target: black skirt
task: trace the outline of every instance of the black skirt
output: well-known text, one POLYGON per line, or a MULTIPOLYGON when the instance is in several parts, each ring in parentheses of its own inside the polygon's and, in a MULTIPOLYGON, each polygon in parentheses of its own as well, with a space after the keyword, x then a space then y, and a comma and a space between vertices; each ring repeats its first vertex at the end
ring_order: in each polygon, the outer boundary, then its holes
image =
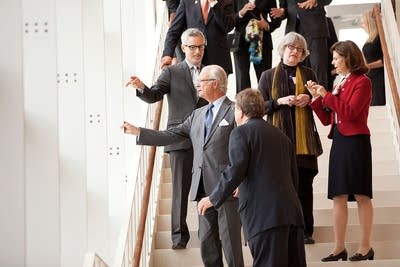
POLYGON ((328 189, 328 198, 331 199, 336 196, 347 194, 348 196, 348 201, 355 201, 354 195, 356 194, 365 195, 372 198, 372 169, 371 148, 370 135, 362 135, 344 136, 334 127, 332 147, 331 148, 329 162, 328 189))

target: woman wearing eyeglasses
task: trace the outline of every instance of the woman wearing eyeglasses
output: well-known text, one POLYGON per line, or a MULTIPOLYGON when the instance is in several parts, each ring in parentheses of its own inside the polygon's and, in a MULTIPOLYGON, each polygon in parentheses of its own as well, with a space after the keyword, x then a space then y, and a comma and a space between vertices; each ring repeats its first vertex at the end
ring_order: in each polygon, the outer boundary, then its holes
POLYGON ((319 137, 315 127, 312 111, 308 104, 311 98, 310 94, 304 86, 307 80, 315 80, 316 76, 311 69, 300 64, 309 54, 305 38, 299 34, 294 32, 290 32, 283 37, 278 47, 278 52, 281 58, 281 62, 277 66, 262 73, 259 83, 259 89, 262 93, 265 101, 265 112, 267 115, 267 120, 275 126, 281 129, 291 140, 295 148, 299 178, 299 183, 298 194, 302 206, 305 226, 304 231, 304 241, 306 245, 316 243, 312 237, 314 229, 313 206, 313 180, 318 171, 317 157, 322 153, 321 145, 318 141, 319 137))
POLYGON ((333 55, 332 63, 337 73, 343 77, 341 81, 334 88, 332 92, 327 92, 324 87, 312 81, 307 81, 307 87, 313 97, 310 105, 324 125, 332 125, 328 138, 333 139, 329 159, 328 190, 328 198, 333 200, 333 218, 335 242, 335 246, 332 253, 321 260, 328 261, 347 260, 348 253, 345 247, 345 237, 348 215, 348 201, 356 201, 361 229, 361 239, 358 250, 354 255, 349 258, 350 261, 373 260, 374 254, 370 241, 373 218, 372 193, 372 167, 370 133, 367 123, 370 103, 372 96, 372 87, 370 79, 365 74, 369 71, 361 51, 354 42, 350 41, 336 42, 331 48, 333 55))

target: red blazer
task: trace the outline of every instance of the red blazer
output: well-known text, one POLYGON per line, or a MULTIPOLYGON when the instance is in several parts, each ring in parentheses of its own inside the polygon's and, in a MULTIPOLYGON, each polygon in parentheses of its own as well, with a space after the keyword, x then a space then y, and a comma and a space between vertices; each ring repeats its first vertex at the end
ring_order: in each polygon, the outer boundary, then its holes
POLYGON ((351 74, 340 87, 337 96, 328 91, 324 98, 319 98, 309 104, 319 118, 323 125, 332 124, 328 138, 332 138, 333 133, 334 115, 336 112, 337 116, 337 127, 339 132, 343 135, 347 136, 361 134, 366 134, 370 135, 370 132, 367 123, 369 108, 372 96, 372 87, 370 79, 366 75, 360 74, 351 74), (326 111, 325 107, 329 108, 330 112, 326 111))

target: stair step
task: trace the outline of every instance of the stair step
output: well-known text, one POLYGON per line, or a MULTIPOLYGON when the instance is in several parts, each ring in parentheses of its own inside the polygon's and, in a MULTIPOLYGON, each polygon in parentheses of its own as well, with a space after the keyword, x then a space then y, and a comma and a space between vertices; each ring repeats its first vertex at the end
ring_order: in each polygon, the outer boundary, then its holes
POLYGON ((307 267, 319 267, 336 266, 340 266, 347 267, 345 266, 358 267, 399 267, 400 265, 400 260, 398 259, 394 259, 392 260, 375 260, 371 261, 353 262, 347 261, 341 262, 343 261, 337 262, 311 262, 307 263, 307 267))
MULTIPOLYGON (((376 191, 396 191, 396 190, 400 191, 400 176, 396 167, 387 167, 387 169, 383 170, 384 166, 378 168, 383 171, 380 173, 376 173, 377 167, 373 167, 373 190, 376 191)), ((322 193, 327 194, 328 182, 328 171, 327 170, 323 171, 320 171, 314 180, 313 185, 313 191, 315 194, 322 193)), ((160 194, 161 199, 171 198, 172 192, 172 183, 163 183, 160 189, 161 195, 160 194)))
MULTIPOLYGON (((204 266, 202 264, 199 248, 188 248, 183 250, 161 249, 157 249, 152 252, 155 265, 152 266, 173 267, 204 266)), ((332 264, 344 266, 360 266, 389 267, 394 266, 399 267, 400 265, 389 265, 391 264, 400 263, 400 259, 395 259, 400 248, 400 241, 376 241, 378 242, 371 242, 375 252, 375 261, 366 261, 359 263, 344 262, 340 261, 332 264)), ((329 254, 333 248, 332 244, 324 243, 305 246, 307 265, 310 266, 326 266, 326 263, 319 262, 321 258, 329 254)), ((252 258, 248 246, 243 246, 243 251, 244 261, 246 266, 252 266, 252 258)), ((345 244, 349 254, 352 255, 357 251, 358 245, 357 243, 349 242, 345 244)))
MULTIPOLYGON (((374 224, 385 224, 390 222, 392 224, 400 224, 400 206, 392 207, 378 207, 374 206, 374 224)), ((333 221, 331 208, 326 208, 324 209, 314 209, 314 216, 315 226, 331 226, 333 221)), ((170 231, 171 228, 170 225, 171 218, 169 214, 159 215, 157 218, 157 231, 170 231)), ((194 231, 198 230, 198 221, 197 214, 193 211, 188 213, 187 222, 188 228, 194 231)), ((358 213, 358 209, 354 206, 349 208, 348 223, 356 225, 359 224, 358 213)))
MULTIPOLYGON (((374 175, 373 178, 373 190, 376 191, 400 191, 400 176, 398 175, 374 175)), ((313 191, 315 194, 319 193, 323 193, 327 194, 328 182, 327 175, 323 176, 319 173, 315 178, 313 184, 313 191)))
MULTIPOLYGON (((388 224, 374 224, 372 228, 372 232, 371 241, 393 241, 400 240, 400 224, 386 223, 388 224)), ((314 228, 314 233, 313 237, 317 243, 333 243, 334 241, 333 226, 328 225, 326 226, 320 226, 316 225, 314 228)), ((155 249, 167 249, 171 247, 171 242, 170 231, 158 231, 155 235, 155 249)), ((360 240, 360 228, 358 224, 349 224, 347 227, 346 237, 346 241, 360 240)), ((199 247, 200 244, 198 238, 197 234, 197 230, 190 230, 190 239, 188 243, 189 248, 199 247)))
MULTIPOLYGON (((400 191, 374 191, 373 196, 373 202, 374 208, 393 207, 400 207, 400 191)), ((327 193, 325 192, 323 193, 314 193, 314 209, 318 211, 322 209, 332 209, 332 201, 326 197, 327 193)), ((160 199, 159 206, 159 215, 165 215, 170 214, 171 208, 171 198, 160 199)), ((188 201, 188 213, 196 213, 196 207, 197 203, 193 201, 188 201)), ((356 207, 356 203, 349 203, 349 208, 356 207)))

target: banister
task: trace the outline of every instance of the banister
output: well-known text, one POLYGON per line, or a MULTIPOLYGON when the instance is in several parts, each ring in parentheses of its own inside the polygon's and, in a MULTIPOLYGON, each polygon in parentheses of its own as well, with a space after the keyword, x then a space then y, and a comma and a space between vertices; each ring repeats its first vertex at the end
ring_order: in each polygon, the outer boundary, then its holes
POLYGON ((375 18, 380 38, 380 39, 382 50, 384 57, 384 62, 392 95, 395 110, 397 118, 397 122, 399 126, 400 124, 400 100, 396 84, 395 77, 387 46, 385 34, 383 26, 381 17, 380 6, 376 3, 373 8, 375 18))
MULTIPOLYGON (((145 231, 145 225, 147 217, 148 208, 153 174, 155 158, 156 154, 156 147, 152 146, 149 150, 148 161, 148 166, 146 172, 146 176, 145 183, 143 191, 142 203, 140 213, 139 223, 136 236, 136 240, 135 245, 133 257, 132 267, 139 267, 143 243, 143 239, 145 231)), ((162 100, 156 103, 155 118, 153 124, 153 129, 158 130, 159 128, 161 117, 163 102, 162 100)))

